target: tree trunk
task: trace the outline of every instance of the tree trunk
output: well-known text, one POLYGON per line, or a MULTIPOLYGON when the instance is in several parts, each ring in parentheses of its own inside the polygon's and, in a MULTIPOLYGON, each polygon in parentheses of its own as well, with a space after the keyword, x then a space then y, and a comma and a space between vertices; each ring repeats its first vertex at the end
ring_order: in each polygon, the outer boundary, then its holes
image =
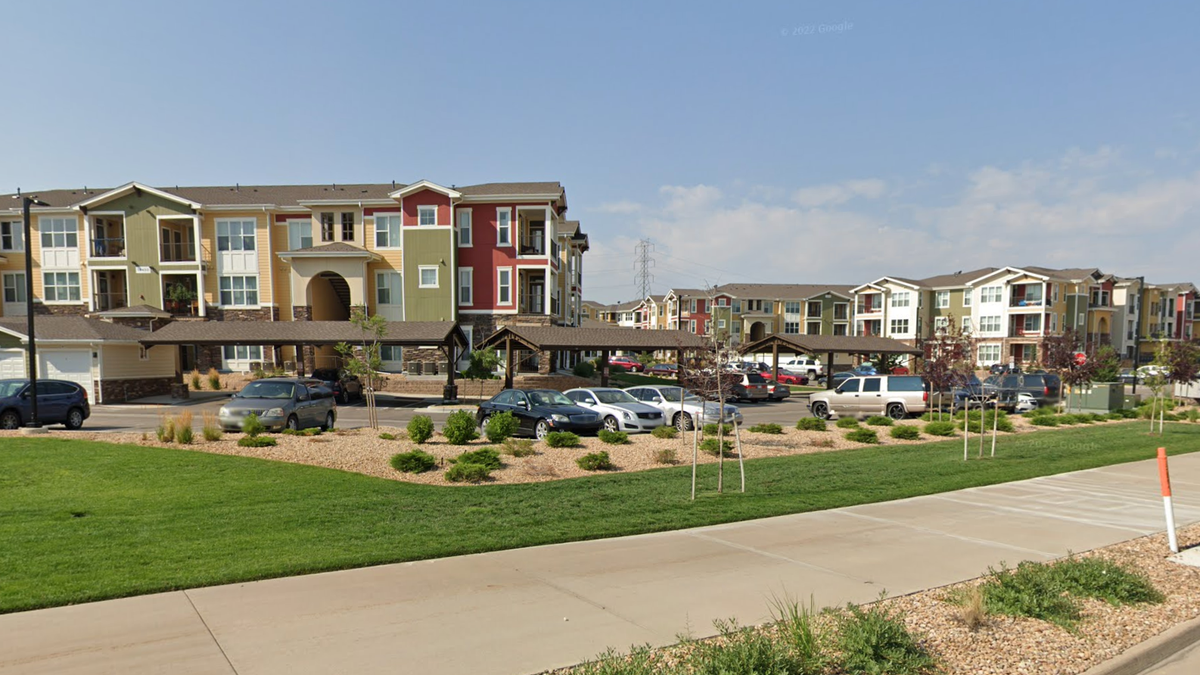
POLYGON ((735 419, 733 424, 734 428, 735 436, 736 450, 738 454, 741 486, 741 492, 745 493, 745 480, 744 463, 742 449, 740 442, 740 431, 735 419))

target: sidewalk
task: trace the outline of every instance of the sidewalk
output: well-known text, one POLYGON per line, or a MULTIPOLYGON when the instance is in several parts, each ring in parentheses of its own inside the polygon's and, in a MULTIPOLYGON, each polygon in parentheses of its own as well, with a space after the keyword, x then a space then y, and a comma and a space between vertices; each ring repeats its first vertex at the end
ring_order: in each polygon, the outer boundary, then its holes
MULTIPOLYGON (((682 531, 524 549, 200 589, 0 616, 0 673, 220 673, 301 675, 307 673, 531 673, 588 659, 609 646, 673 643, 677 633, 712 634, 712 619, 735 617, 744 625, 767 620, 771 596, 814 597, 818 606, 875 600, 883 589, 894 596, 976 577, 1003 561, 1046 560, 1163 530, 1163 517, 1156 465, 1149 461, 905 500, 682 531)), ((1171 459, 1179 525, 1200 521, 1200 453, 1171 459)))

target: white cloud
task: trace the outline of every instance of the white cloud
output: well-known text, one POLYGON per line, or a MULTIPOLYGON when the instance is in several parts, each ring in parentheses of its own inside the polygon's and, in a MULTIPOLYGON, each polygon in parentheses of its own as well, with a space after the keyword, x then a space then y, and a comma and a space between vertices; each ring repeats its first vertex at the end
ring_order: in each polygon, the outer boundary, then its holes
POLYGON ((793 192, 793 200, 802 207, 815 207, 840 205, 855 198, 878 199, 883 196, 887 186, 884 181, 877 179, 862 179, 802 188, 793 192))

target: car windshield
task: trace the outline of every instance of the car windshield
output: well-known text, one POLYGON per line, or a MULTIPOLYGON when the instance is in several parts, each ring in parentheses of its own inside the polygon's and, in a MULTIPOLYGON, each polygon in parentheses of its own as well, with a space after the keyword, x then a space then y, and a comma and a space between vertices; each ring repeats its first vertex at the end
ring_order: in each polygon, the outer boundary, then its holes
POLYGON ((545 391, 533 391, 528 393, 528 395, 534 405, 544 406, 565 405, 574 405, 574 402, 559 392, 545 391))
POLYGON ((630 403, 635 403, 638 401, 624 390, 602 390, 594 392, 597 398, 603 403, 607 404, 630 403))
POLYGON ((0 397, 11 397, 16 395, 26 386, 26 382, 18 380, 13 380, 9 381, 0 381, 0 397))
MULTIPOLYGON (((679 387, 664 387, 657 389, 664 401, 671 402, 680 402, 683 398, 683 389, 679 387)), ((696 398, 692 395, 688 395, 688 398, 696 398)))
POLYGON ((248 384, 238 395, 244 398, 289 399, 294 396, 295 385, 290 382, 264 381, 258 381, 248 384))

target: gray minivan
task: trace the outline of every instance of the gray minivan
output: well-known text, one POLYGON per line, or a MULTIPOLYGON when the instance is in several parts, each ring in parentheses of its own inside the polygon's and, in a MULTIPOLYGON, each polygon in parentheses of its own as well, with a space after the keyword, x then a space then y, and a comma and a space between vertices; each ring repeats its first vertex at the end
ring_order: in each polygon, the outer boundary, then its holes
POLYGON ((827 419, 833 415, 840 417, 867 417, 877 415, 886 415, 894 419, 901 419, 909 415, 925 413, 928 403, 928 389, 921 376, 905 375, 871 375, 848 378, 834 389, 815 393, 809 397, 808 408, 815 418, 827 419))

